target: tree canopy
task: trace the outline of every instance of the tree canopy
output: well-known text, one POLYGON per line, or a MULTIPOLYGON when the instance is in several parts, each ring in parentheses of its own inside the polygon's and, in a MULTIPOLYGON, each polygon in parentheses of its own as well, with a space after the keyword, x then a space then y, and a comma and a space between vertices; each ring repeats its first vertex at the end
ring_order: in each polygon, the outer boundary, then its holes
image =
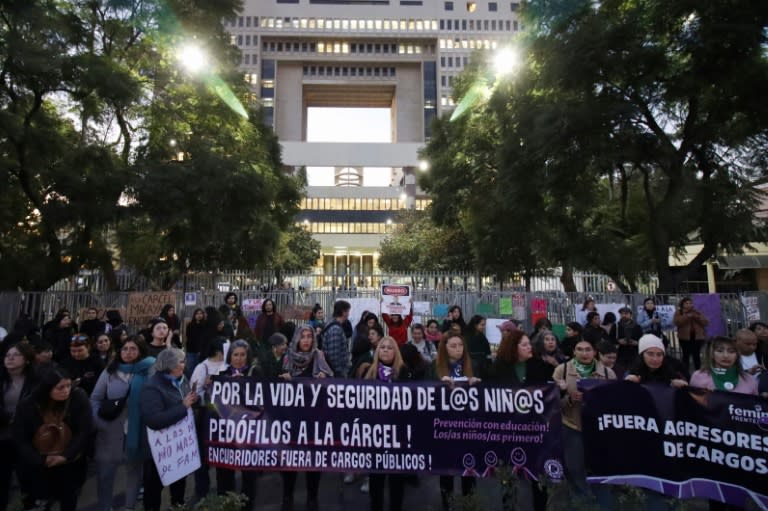
POLYGON ((0 260, 6 269, 0 278, 0 288, 20 287, 43 289, 83 268, 101 268, 109 279, 120 262, 136 268, 158 286, 168 286, 184 268, 226 268, 264 265, 279 245, 280 233, 291 225, 300 197, 301 181, 283 173, 276 136, 263 123, 237 65, 240 56, 220 22, 234 16, 242 6, 238 0, 218 0, 201 3, 188 0, 163 1, 155 0, 50 2, 29 0, 5 2, 0 7, 0 105, 0 174, 9 185, 0 189, 0 260), (177 57, 178 48, 189 42, 201 47, 207 55, 207 63, 197 75, 186 72, 177 57))
POLYGON ((654 0, 565 1, 531 0, 523 6, 527 32, 516 43, 525 58, 513 76, 494 77, 482 57, 464 74, 454 92, 458 101, 483 80, 491 85, 487 96, 453 120, 441 119, 424 153, 432 168, 420 184, 433 195, 435 220, 448 223, 463 216, 471 242, 484 262, 511 271, 554 266, 597 270, 612 276, 623 289, 630 292, 650 271, 659 275, 661 291, 674 291, 705 262, 724 251, 737 252, 766 237, 765 224, 754 217, 762 193, 756 188, 764 177, 768 116, 761 92, 768 81, 765 51, 768 5, 746 1, 701 3, 654 0), (693 243, 703 247, 685 267, 670 268, 669 255, 693 243))

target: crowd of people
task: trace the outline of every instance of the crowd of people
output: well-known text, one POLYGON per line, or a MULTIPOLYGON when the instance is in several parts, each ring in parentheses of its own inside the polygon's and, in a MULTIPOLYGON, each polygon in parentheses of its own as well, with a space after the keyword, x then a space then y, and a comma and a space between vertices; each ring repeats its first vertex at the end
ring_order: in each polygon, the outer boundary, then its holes
MULTIPOLYGON (((202 432, 208 388, 214 375, 278 378, 355 378, 385 382, 432 380, 448 385, 475 385, 482 381, 497 385, 556 384, 561 390, 565 474, 570 492, 576 497, 605 502, 605 489, 588 485, 581 429, 581 409, 585 394, 577 384, 581 379, 613 379, 768 396, 768 325, 758 322, 730 337, 705 338, 707 319, 684 297, 673 318, 683 356, 673 357, 652 297, 647 299, 638 319, 628 307, 601 316, 593 301, 584 302, 586 324, 567 323, 563 339, 558 339, 548 318, 539 319, 529 334, 511 319, 499 325, 501 341, 495 348, 486 337, 486 318, 477 314, 465 322, 460 306, 451 306, 445 319, 414 323, 411 311, 405 316, 363 312, 354 328, 349 317, 351 305, 342 299, 335 303, 330 319, 318 304, 304 324, 283 320, 273 299, 266 299, 252 328, 232 292, 220 307, 196 308, 186 324, 169 303, 140 331, 132 333, 116 310, 99 319, 97 309, 88 309, 79 326, 68 310, 61 310, 40 329, 30 317, 21 316, 0 345, 4 361, 0 375, 0 511, 9 505, 14 474, 18 481, 23 509, 32 509, 58 501, 61 511, 75 511, 89 462, 96 466, 98 510, 113 510, 116 472, 124 467, 125 509, 134 509, 142 497, 144 510, 160 510, 163 485, 149 451, 146 428, 159 430, 179 422, 191 408, 202 432)), ((344 483, 361 482, 360 490, 369 493, 371 510, 402 509, 406 484, 418 484, 418 475, 349 474, 344 475, 344 483)), ((234 470, 215 469, 215 492, 239 491, 248 498, 248 509, 259 508, 257 472, 244 470, 238 479, 234 470)), ((517 509, 545 510, 548 496, 541 486, 522 485, 517 509)), ((196 502, 212 492, 211 469, 204 460, 192 477, 196 502)), ((318 510, 321 472, 306 471, 306 510, 318 510)), ((292 511, 298 472, 282 472, 282 510, 292 511)), ((439 477, 443 510, 454 508, 454 477, 439 477)), ((185 504, 186 477, 169 486, 172 505, 185 504)), ((470 495, 476 486, 474 477, 460 477, 461 495, 470 495)), ((711 509, 731 509, 713 501, 711 509)))

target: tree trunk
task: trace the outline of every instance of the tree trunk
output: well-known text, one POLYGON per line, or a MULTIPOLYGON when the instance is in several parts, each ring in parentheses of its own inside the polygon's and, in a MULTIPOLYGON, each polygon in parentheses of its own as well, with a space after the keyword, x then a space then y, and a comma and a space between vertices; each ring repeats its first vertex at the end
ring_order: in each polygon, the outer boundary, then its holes
POLYGON ((574 271, 572 263, 568 260, 564 260, 561 264, 562 264, 562 272, 560 277, 560 281, 563 286, 565 292, 569 293, 573 293, 577 292, 577 289, 574 278, 574 271))

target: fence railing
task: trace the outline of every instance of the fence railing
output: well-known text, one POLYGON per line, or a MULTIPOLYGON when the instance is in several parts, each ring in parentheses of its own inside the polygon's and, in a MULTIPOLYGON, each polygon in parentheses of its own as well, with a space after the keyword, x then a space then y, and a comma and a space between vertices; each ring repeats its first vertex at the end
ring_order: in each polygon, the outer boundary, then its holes
MULTIPOLYGON (((189 272, 176 282, 173 289, 177 291, 271 291, 277 289, 292 289, 334 291, 341 290, 376 290, 381 284, 394 283, 413 285, 414 289, 444 291, 491 291, 495 290, 540 292, 545 291, 565 291, 560 279, 562 270, 554 269, 541 272, 529 278, 527 283, 521 275, 503 281, 471 272, 359 273, 328 274, 312 272, 287 272, 277 273, 273 271, 234 270, 222 272, 189 272)), ((101 271, 82 270, 77 276, 58 281, 50 291, 79 291, 102 292, 109 288, 101 271)), ((615 285, 606 275, 584 272, 575 272, 573 277, 577 292, 594 293, 610 292, 615 290, 615 285)), ((151 287, 147 280, 132 270, 118 270, 116 274, 117 290, 149 291, 151 287)), ((658 279, 652 277, 637 290, 641 293, 652 294, 657 289, 658 279)))

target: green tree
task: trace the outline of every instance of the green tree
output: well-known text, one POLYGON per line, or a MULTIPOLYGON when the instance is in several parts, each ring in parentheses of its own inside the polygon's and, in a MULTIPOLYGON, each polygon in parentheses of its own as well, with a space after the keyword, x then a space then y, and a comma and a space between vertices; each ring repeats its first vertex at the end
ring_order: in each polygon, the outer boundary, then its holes
POLYGON ((282 283, 282 274, 289 271, 305 271, 316 265, 320 257, 321 243, 313 238, 309 231, 293 223, 281 233, 277 248, 265 264, 265 268, 276 271, 277 283, 282 283))
POLYGON ((233 17, 242 6, 239 0, 218 0, 202 4, 192 1, 5 2, 0 8, 0 53, 4 80, 0 84, 0 143, 2 150, 0 173, 11 185, 0 191, 0 204, 7 206, 0 217, 0 260, 15 272, 4 273, 0 285, 7 288, 19 285, 41 289, 83 267, 102 269, 114 286, 114 265, 120 258, 163 288, 188 266, 224 268, 252 266, 264 262, 276 248, 281 231, 290 225, 298 203, 300 182, 283 173, 277 139, 262 123, 259 111, 243 106, 251 96, 236 65, 240 58, 220 20, 233 17), (210 62, 199 76, 184 74, 176 57, 176 48, 191 40, 207 50, 210 62))
POLYGON ((425 155, 438 161, 454 158, 473 166, 468 172, 455 162, 433 165, 424 187, 442 191, 440 184, 452 178, 461 192, 453 194, 454 203, 444 207, 476 216, 476 236, 519 232, 522 243, 529 243, 534 259, 606 272, 628 292, 652 270, 660 277, 660 291, 673 292, 706 261, 724 251, 739 252, 751 242, 765 240, 765 225, 754 217, 758 202, 756 184, 763 177, 767 114, 760 93, 768 80, 765 52, 768 6, 749 2, 713 3, 611 0, 606 2, 533 0, 524 7, 528 31, 521 44, 528 56, 515 76, 497 81, 489 100, 468 111, 453 123, 466 126, 446 128, 458 132, 465 128, 464 140, 445 139, 442 156, 439 145, 429 144, 425 155), (669 266, 669 255, 697 242, 703 247, 687 266, 677 269, 669 266), (472 149, 482 122, 487 133, 497 129, 495 145, 480 145, 481 158, 472 149), (475 196, 484 198, 485 218, 467 198, 475 196), (482 181, 490 178, 505 193, 495 196, 482 181), (488 224, 494 216, 524 225, 513 226, 488 224), (483 170, 472 162, 478 159, 490 160, 492 170, 483 170))
POLYGON ((380 246, 379 266, 384 270, 393 272, 407 271, 433 272, 440 271, 470 271, 475 269, 475 259, 465 234, 458 226, 437 226, 426 212, 414 210, 398 212, 396 227, 393 233, 383 240, 380 246))

